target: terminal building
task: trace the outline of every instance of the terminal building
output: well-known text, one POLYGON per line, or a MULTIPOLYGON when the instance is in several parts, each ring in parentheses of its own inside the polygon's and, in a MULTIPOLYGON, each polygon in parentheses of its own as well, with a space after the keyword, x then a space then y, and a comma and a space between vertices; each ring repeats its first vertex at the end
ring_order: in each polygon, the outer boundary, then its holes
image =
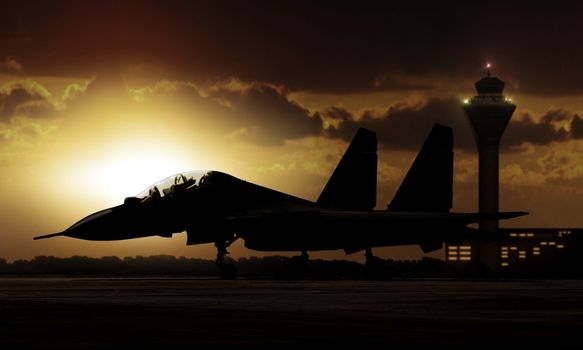
MULTIPOLYGON (((583 276, 583 254, 583 229, 563 228, 508 228, 498 229, 498 221, 482 221, 478 223, 481 231, 497 231, 508 234, 511 242, 484 243, 471 241, 460 245, 446 245, 445 254, 446 261, 461 267, 485 267, 489 270, 505 275, 550 276, 560 276, 564 277, 583 276)), ((490 75, 490 65, 487 65, 487 76, 475 83, 477 95, 464 101, 463 107, 473 128, 479 155, 479 212, 490 213, 499 211, 499 148, 500 140, 509 122, 516 107, 511 100, 503 96, 504 81, 490 75)))
MULTIPOLYGON (((563 277, 583 277, 583 229, 563 228, 503 228, 499 231, 509 235, 512 241, 496 243, 497 250, 495 255, 497 267, 493 270, 504 276, 511 276, 520 275, 524 276, 563 277)), ((446 260, 462 268, 476 265, 479 261, 479 256, 474 249, 475 244, 470 242, 457 246, 452 245, 446 246, 446 260)))

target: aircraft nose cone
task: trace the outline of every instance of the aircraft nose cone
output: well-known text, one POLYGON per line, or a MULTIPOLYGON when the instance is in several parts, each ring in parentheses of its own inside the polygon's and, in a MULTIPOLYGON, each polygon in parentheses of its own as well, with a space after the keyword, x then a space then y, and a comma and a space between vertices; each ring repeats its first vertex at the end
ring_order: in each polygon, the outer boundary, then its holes
POLYGON ((65 236, 88 240, 107 240, 119 235, 122 228, 120 224, 118 216, 116 212, 116 208, 111 208, 102 210, 92 214, 77 222, 64 232, 65 236))

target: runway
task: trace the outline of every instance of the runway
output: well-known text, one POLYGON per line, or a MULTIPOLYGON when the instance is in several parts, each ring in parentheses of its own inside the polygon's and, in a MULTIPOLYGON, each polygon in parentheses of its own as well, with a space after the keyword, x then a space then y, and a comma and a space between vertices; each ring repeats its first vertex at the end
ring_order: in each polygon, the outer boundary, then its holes
POLYGON ((580 333, 583 328, 583 281, 469 281, 447 280, 351 281, 308 281, 220 280, 160 278, 1 278, 0 283, 0 345, 22 348, 57 348, 62 349, 101 348, 113 346, 144 347, 188 346, 202 348, 262 349, 271 348, 364 348, 374 346, 402 348, 434 348, 439 345, 455 348, 504 348, 548 345, 554 348, 580 348, 583 344, 580 333))

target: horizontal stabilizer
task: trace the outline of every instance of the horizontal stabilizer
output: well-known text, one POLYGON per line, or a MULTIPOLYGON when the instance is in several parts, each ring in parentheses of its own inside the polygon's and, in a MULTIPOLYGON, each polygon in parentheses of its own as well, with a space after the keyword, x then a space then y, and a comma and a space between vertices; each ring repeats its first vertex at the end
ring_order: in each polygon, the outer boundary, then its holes
POLYGON ((500 228, 498 231, 504 233, 523 233, 546 234, 555 234, 563 232, 567 232, 569 234, 579 234, 583 232, 583 228, 579 227, 580 228, 574 227, 513 227, 515 228, 509 227, 500 228))
POLYGON ((477 229, 469 227, 465 227, 463 232, 465 239, 470 240, 474 240, 487 243, 492 242, 515 242, 518 240, 505 233, 500 232, 496 232, 484 231, 477 229))
POLYGON ((443 243, 439 241, 435 241, 437 242, 426 242, 419 244, 419 245, 424 253, 429 253, 440 249, 443 247, 443 243))
POLYGON ((64 234, 64 232, 61 232, 57 233, 50 234, 34 237, 33 240, 38 240, 43 239, 50 238, 58 236, 63 236, 64 234))
POLYGON ((515 212, 508 212, 486 213, 476 213, 475 215, 477 220, 504 220, 518 217, 530 214, 528 212, 518 211, 515 212))

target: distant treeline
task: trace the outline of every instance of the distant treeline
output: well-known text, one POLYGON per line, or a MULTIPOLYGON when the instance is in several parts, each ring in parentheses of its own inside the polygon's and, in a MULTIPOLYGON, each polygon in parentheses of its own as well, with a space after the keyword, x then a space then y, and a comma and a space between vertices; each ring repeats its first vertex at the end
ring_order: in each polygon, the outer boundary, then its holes
MULTIPOLYGON (((67 258, 62 258, 50 256, 38 256, 31 260, 19 260, 9 263, 4 259, 0 258, 0 274, 28 275, 33 274, 84 275, 159 275, 182 276, 217 276, 218 269, 213 260, 209 260, 163 255, 155 256, 140 256, 119 258, 114 256, 97 258, 82 256, 74 256, 67 258)), ((454 274, 452 267, 441 260, 429 258, 423 258, 422 260, 402 261, 384 260, 384 269, 387 276, 404 277, 446 277, 454 274)), ((254 276, 277 277, 282 275, 285 271, 289 258, 281 256, 269 256, 267 257, 256 257, 233 259, 228 261, 236 266, 238 275, 243 276, 254 276)), ((365 269, 363 264, 357 262, 342 260, 319 260, 310 260, 307 269, 307 277, 324 278, 365 278, 365 269)))
MULTIPOLYGON (((210 260, 162 255, 140 256, 119 258, 114 256, 97 258, 78 256, 63 258, 48 256, 38 256, 31 260, 19 260, 9 263, 0 257, 0 274, 5 276, 38 275, 97 276, 121 276, 144 275, 210 277, 218 276, 219 270, 214 261, 210 260)), ((520 271, 493 273, 483 267, 472 265, 460 266, 437 259, 425 257, 420 260, 382 260, 380 277, 385 279, 396 278, 477 278, 490 277, 515 278, 583 278, 583 267, 581 260, 564 262, 558 261, 542 261, 535 263, 520 271)), ((227 257, 226 262, 235 265, 239 277, 289 279, 289 257, 277 256, 231 259, 227 257)), ((368 277, 364 264, 358 262, 342 260, 321 260, 317 259, 308 261, 305 278, 320 279, 363 279, 368 277)))

